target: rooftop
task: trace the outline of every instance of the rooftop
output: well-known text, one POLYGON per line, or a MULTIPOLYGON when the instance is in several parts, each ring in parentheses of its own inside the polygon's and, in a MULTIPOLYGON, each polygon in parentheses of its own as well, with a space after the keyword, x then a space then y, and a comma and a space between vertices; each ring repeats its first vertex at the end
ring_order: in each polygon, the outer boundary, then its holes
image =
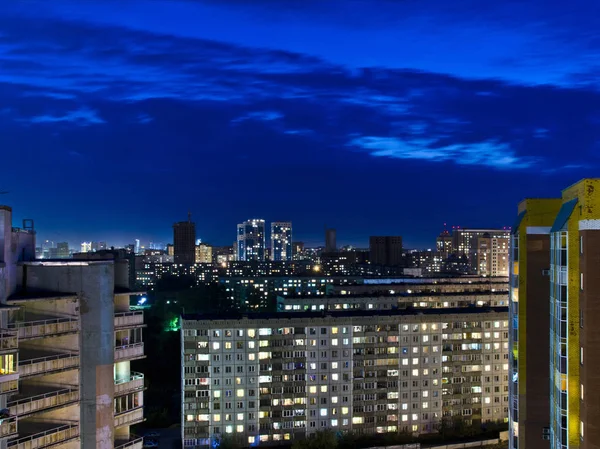
POLYGON ((219 314, 185 314, 180 317, 184 320, 191 321, 234 320, 241 320, 245 319, 252 320, 279 319, 322 318, 328 317, 337 318, 345 318, 401 316, 432 315, 453 315, 451 314, 469 315, 485 313, 508 313, 508 307, 464 307, 462 308, 426 309, 397 309, 381 311, 379 310, 354 310, 314 312, 310 311, 302 312, 266 312, 250 313, 246 314, 234 312, 219 314))

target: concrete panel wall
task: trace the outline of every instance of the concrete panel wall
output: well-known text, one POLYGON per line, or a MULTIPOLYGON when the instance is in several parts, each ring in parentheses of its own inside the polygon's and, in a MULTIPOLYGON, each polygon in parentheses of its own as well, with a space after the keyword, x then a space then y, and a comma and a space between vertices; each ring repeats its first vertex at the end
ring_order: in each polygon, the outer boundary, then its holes
POLYGON ((81 446, 87 448, 111 448, 113 443, 114 425, 113 407, 114 387, 113 369, 114 359, 114 266, 112 261, 73 261, 71 262, 38 262, 27 265, 27 286, 29 291, 35 289, 77 293, 79 297, 80 325, 79 342, 80 354, 80 430, 81 446))

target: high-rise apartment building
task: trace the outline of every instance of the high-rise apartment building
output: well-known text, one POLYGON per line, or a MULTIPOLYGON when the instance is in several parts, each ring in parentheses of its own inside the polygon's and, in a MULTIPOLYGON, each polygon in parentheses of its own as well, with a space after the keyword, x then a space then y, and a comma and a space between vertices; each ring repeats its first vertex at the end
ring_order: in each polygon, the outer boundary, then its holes
POLYGON ((512 287, 512 369, 510 439, 512 448, 545 448, 549 445, 550 449, 579 448, 594 448, 600 446, 600 390, 599 385, 600 349, 600 327, 595 325, 596 318, 600 319, 600 284, 598 274, 600 267, 600 179, 585 179, 563 191, 561 198, 554 200, 527 200, 520 205, 518 223, 512 240, 517 247, 513 250, 512 287), (539 351, 547 345, 550 349, 547 360, 545 351, 539 351), (544 368, 548 370, 548 378, 543 374, 544 368))
POLYGON ((127 261, 32 261, 35 233, 11 227, 11 209, 0 205, 0 276, 3 280, 0 296, 0 315, 3 328, 0 333, 0 407, 8 413, 0 422, 0 446, 18 449, 59 447, 63 448, 96 447, 142 449, 143 439, 130 434, 130 425, 143 422, 143 400, 144 376, 130 370, 130 361, 144 357, 142 330, 144 326, 143 313, 129 311, 127 261))
POLYGON ((195 246, 195 263, 213 263, 213 249, 211 245, 201 243, 195 246))
POLYGON ((437 251, 445 261, 452 253, 452 236, 446 228, 436 239, 436 247, 437 251))
POLYGON ((191 214, 188 214, 188 220, 183 222, 178 222, 173 225, 174 232, 173 249, 174 262, 180 264, 191 264, 195 263, 196 251, 196 232, 195 223, 191 221, 191 214))
POLYGON ((416 435, 436 432, 442 420, 461 419, 468 425, 492 422, 506 422, 508 405, 508 318, 506 308, 485 310, 464 308, 413 312, 388 311, 379 314, 366 311, 332 313, 326 316, 320 313, 251 314, 246 316, 183 316, 181 321, 182 357, 182 439, 185 448, 207 448, 226 435, 237 437, 249 445, 276 443, 305 438, 320 430, 353 431, 362 434, 405 431, 416 435))
POLYGON ((336 230, 337 229, 327 228, 325 230, 325 252, 329 253, 337 251, 336 230))
POLYGON ((91 252, 92 250, 92 242, 82 242, 81 245, 81 251, 79 252, 84 253, 91 252))
POLYGON ((237 260, 242 261, 265 261, 265 220, 261 219, 251 219, 237 225, 237 260))
POLYGON ((292 222, 271 222, 271 260, 276 261, 291 261, 293 249, 292 246, 292 222))
POLYGON ((511 255, 510 312, 511 331, 510 346, 511 385, 510 390, 510 448, 514 448, 549 449, 549 441, 543 439, 543 429, 548 427, 550 413, 549 390, 549 351, 540 348, 549 348, 550 300, 550 284, 547 270, 550 268, 550 230, 561 205, 560 199, 526 199, 519 204, 517 222, 512 229, 511 255))
POLYGON ((509 273, 509 253, 510 239, 509 235, 496 235, 492 233, 485 233, 478 237, 476 243, 475 255, 476 261, 476 274, 480 276, 501 276, 506 277, 509 273))
POLYGON ((452 235, 452 253, 459 257, 464 256, 468 257, 473 272, 479 275, 496 276, 508 276, 508 270, 510 234, 510 230, 500 229, 470 229, 454 228, 452 235))
POLYGON ((402 264, 402 236, 371 236, 369 240, 369 245, 370 251, 369 258, 369 262, 374 265, 397 266, 402 264))

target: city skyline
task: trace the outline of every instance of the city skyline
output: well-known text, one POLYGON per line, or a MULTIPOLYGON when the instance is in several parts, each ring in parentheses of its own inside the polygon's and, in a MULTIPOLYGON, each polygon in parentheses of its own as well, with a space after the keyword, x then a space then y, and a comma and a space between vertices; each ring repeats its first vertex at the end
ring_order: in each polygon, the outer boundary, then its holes
POLYGON ((27 178, 21 169, 7 170, 0 189, 12 192, 2 200, 14 206, 22 218, 34 217, 45 239, 74 242, 96 240, 126 244, 134 239, 167 241, 171 224, 187 209, 198 218, 198 232, 205 242, 228 243, 231 224, 250 216, 293 221, 299 240, 320 242, 324 224, 339 230, 340 244, 366 242, 369 235, 404 235, 408 246, 428 247, 444 221, 472 227, 501 227, 512 224, 513 206, 524 197, 551 197, 555 185, 569 185, 595 172, 600 102, 594 66, 600 5, 590 1, 568 4, 511 1, 485 6, 479 2, 376 2, 298 2, 180 1, 128 2, 117 16, 109 2, 60 0, 53 2, 4 2, 0 8, 1 48, 0 123, 7 166, 27 167, 27 178), (274 182, 273 174, 285 173, 283 181, 274 182), (253 194, 240 202, 241 191, 253 194))

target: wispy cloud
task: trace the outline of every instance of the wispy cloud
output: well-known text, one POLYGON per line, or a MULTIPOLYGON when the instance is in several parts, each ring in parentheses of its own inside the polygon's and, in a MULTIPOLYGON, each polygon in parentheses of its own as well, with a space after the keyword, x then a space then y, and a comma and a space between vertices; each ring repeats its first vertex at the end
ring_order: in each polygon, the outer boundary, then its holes
POLYGON ((386 157, 402 159, 411 159, 438 162, 444 162, 451 161, 459 165, 479 165, 499 169, 522 169, 530 167, 537 161, 533 158, 518 158, 508 145, 495 142, 484 142, 465 145, 451 145, 433 148, 430 146, 435 143, 430 140, 420 140, 404 141, 397 138, 366 136, 349 140, 348 146, 368 150, 371 155, 378 157, 386 157))
POLYGON ((97 124, 105 124, 104 120, 98 116, 97 112, 89 109, 82 108, 78 110, 68 112, 63 115, 45 115, 33 116, 27 120, 31 123, 46 123, 69 122, 82 126, 87 126, 97 124))
POLYGON ((283 118, 282 114, 276 111, 253 111, 255 112, 250 112, 242 116, 236 118, 232 120, 232 124, 237 124, 246 121, 251 120, 264 121, 268 122, 278 120, 283 118))
MULTIPOLYGON (((234 125, 237 131, 250 133, 247 140, 265 138, 259 131, 267 127, 270 131, 297 141, 304 139, 326 151, 362 151, 375 156, 409 160, 422 163, 452 162, 457 166, 476 166, 509 170, 549 170, 566 165, 592 166, 600 136, 597 124, 600 108, 600 93, 593 89, 519 85, 491 79, 465 79, 437 73, 380 68, 349 69, 311 56, 284 51, 251 48, 203 39, 180 38, 114 27, 104 28, 84 23, 25 20, 27 26, 0 19, 5 34, 0 38, 0 94, 9 116, 22 123, 68 123, 78 127, 102 124, 136 123, 147 125, 148 131, 170 126, 182 140, 194 125, 189 122, 201 109, 215 130, 234 125), (177 123, 170 118, 177 113, 146 107, 159 99, 163 108, 191 108, 177 123), (572 147, 575 134, 578 151, 569 153, 565 162, 564 148, 572 147), (34 66, 22 66, 26 61, 36 61, 34 66)), ((211 145, 219 145, 220 137, 214 136, 211 145)))

